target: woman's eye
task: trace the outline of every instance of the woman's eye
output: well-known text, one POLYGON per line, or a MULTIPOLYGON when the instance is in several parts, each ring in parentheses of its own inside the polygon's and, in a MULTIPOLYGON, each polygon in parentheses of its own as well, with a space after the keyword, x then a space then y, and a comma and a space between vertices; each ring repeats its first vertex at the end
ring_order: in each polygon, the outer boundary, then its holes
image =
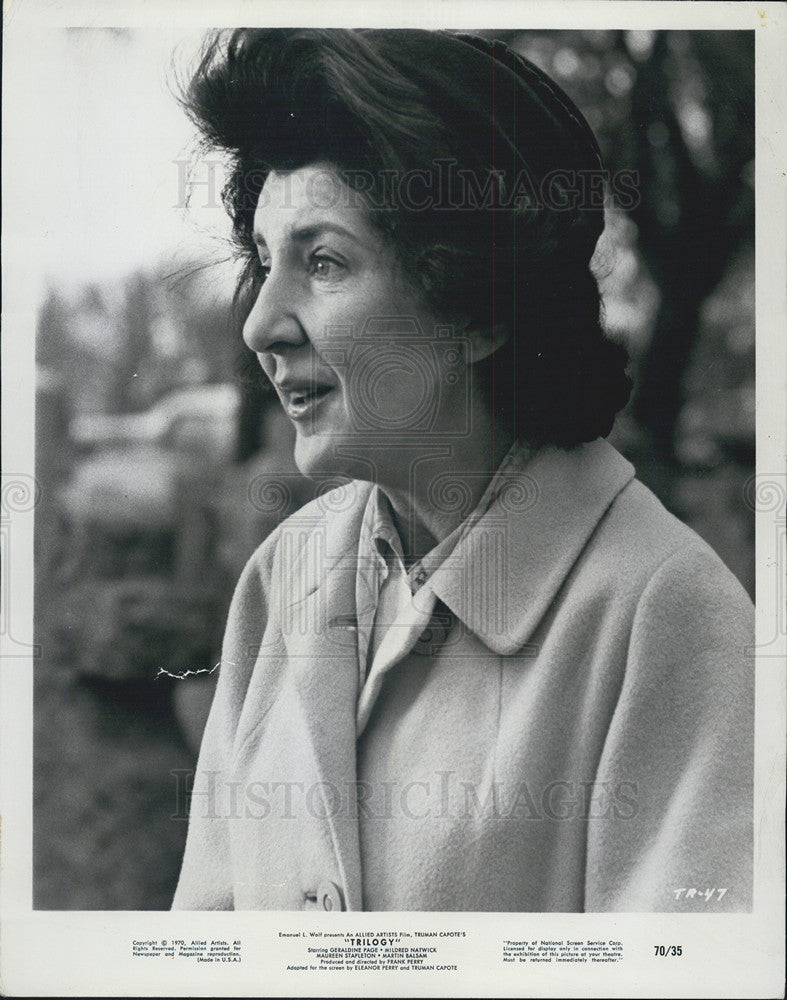
POLYGON ((260 252, 253 255, 249 261, 250 269, 250 276, 256 287, 263 285, 269 276, 271 269, 271 262, 270 257, 264 255, 260 252))
POLYGON ((308 263, 309 274, 318 280, 325 281, 333 281, 340 277, 345 266, 333 258, 320 253, 315 253, 310 256, 308 263))

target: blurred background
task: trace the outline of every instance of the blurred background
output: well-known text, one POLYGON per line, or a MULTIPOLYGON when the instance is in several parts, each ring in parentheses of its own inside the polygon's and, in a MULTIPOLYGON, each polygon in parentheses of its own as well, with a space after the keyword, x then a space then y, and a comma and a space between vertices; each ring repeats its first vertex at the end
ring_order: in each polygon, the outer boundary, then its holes
MULTIPOLYGON (((199 40, 143 30, 69 29, 50 33, 38 52, 59 84, 46 103, 46 135, 60 166, 49 197, 33 208, 47 236, 38 263, 42 274, 37 339, 36 475, 43 491, 36 515, 36 639, 43 652, 35 667, 34 905, 44 909, 168 909, 186 834, 185 777, 193 766, 215 679, 223 622, 234 583, 249 554, 279 521, 313 495, 292 464, 290 425, 264 395, 256 361, 241 344, 242 309, 231 306, 234 272, 225 241, 229 228, 220 204, 220 157, 205 157, 188 173, 192 130, 168 89, 173 64, 193 54, 199 40)), ((753 514, 743 501, 743 486, 754 470, 754 49, 752 32, 494 32, 549 72, 577 102, 598 135, 609 170, 638 170, 640 202, 626 214, 612 204, 596 261, 604 295, 607 328, 629 346, 637 390, 611 437, 665 504, 710 543, 754 596, 753 514)))

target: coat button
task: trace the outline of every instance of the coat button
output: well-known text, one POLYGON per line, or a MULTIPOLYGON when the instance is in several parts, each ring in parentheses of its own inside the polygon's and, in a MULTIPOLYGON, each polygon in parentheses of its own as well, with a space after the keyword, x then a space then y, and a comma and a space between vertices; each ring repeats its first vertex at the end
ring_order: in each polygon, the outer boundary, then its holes
POLYGON ((340 911, 345 909, 342 892, 338 886, 332 882, 327 881, 320 884, 317 891, 318 906, 327 911, 339 910, 340 911))
POLYGON ((435 611, 426 627, 419 637, 413 649, 413 653, 432 656, 436 655, 440 648, 448 639, 453 623, 453 616, 449 609, 439 601, 435 611))

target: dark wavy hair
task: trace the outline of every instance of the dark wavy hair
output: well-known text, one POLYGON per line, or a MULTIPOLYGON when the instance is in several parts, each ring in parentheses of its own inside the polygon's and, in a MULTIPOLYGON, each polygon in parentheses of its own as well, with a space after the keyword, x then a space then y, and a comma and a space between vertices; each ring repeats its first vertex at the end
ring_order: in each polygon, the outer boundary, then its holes
MULTIPOLYGON (((531 198, 512 198, 513 155, 495 132, 495 116, 512 97, 503 87, 488 89, 467 77, 466 65, 490 47, 484 40, 441 32, 385 30, 242 29, 210 36, 180 99, 208 145, 228 152, 231 170, 223 194, 237 245, 246 262, 238 288, 253 293, 260 278, 252 231, 258 197, 269 171, 285 172, 316 162, 330 162, 350 186, 360 191, 374 224, 392 241, 407 279, 439 316, 510 334, 490 357, 476 364, 476 379, 488 403, 522 441, 569 446, 607 435, 630 393, 625 350, 605 337, 600 321, 600 296, 589 263, 604 218, 566 201, 538 202, 538 176, 529 176, 531 198), (394 196, 390 178, 434 176, 437 168, 450 176, 449 191, 430 203, 406 203, 394 196), (467 178, 475 180, 468 196, 467 178)), ((550 116, 578 118, 594 145, 588 126, 564 94, 536 80, 550 116)), ((516 145, 552 150, 550 126, 520 140, 514 127, 516 145)), ((564 153, 560 166, 582 166, 581 156, 564 153)))

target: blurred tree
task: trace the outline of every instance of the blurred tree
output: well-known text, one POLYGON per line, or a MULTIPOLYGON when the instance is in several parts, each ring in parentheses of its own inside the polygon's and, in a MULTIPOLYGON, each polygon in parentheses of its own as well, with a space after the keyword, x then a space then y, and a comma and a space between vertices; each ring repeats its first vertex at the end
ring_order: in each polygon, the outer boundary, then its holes
POLYGON ((147 408, 155 397, 145 375, 150 374, 152 349, 151 329, 154 315, 153 294, 150 277, 138 271, 130 277, 125 284, 123 310, 120 319, 122 334, 119 350, 115 358, 113 408, 118 412, 133 412, 147 408))
POLYGON ((754 32, 559 31, 555 32, 496 33, 558 80, 583 111, 599 139, 609 171, 637 170, 639 201, 629 212, 638 229, 638 249, 659 291, 660 301, 652 333, 641 357, 635 358, 639 378, 631 411, 649 433, 664 460, 674 459, 676 425, 684 400, 684 377, 697 336, 702 304, 721 281, 731 256, 744 244, 753 242, 754 70, 754 32))
POLYGON ((73 309, 62 294, 54 288, 50 288, 40 310, 38 318, 36 342, 36 362, 39 367, 59 373, 67 384, 72 384, 89 370, 91 358, 89 350, 73 336, 73 309))
POLYGON ((754 153, 753 33, 700 32, 657 34, 651 57, 642 65, 632 92, 632 111, 637 130, 637 167, 640 173, 641 200, 631 213, 639 228, 639 246, 662 294, 650 344, 642 363, 633 412, 650 431, 657 446, 666 458, 674 455, 676 422, 683 403, 683 377, 696 339, 701 305, 722 279, 731 255, 741 242, 753 239, 754 194, 747 169, 754 153))
POLYGON ((172 318, 179 332, 179 348, 181 364, 180 379, 190 382, 189 367, 195 372, 200 371, 198 382, 218 382, 230 380, 233 376, 237 354, 242 344, 240 319, 229 306, 231 288, 225 275, 218 281, 211 280, 208 266, 193 265, 171 273, 159 272, 155 277, 163 299, 162 307, 172 318))
POLYGON ((38 365, 61 371, 65 360, 64 353, 64 346, 70 342, 69 317, 68 307, 62 295, 55 288, 50 288, 39 312, 36 341, 36 361, 38 365))

